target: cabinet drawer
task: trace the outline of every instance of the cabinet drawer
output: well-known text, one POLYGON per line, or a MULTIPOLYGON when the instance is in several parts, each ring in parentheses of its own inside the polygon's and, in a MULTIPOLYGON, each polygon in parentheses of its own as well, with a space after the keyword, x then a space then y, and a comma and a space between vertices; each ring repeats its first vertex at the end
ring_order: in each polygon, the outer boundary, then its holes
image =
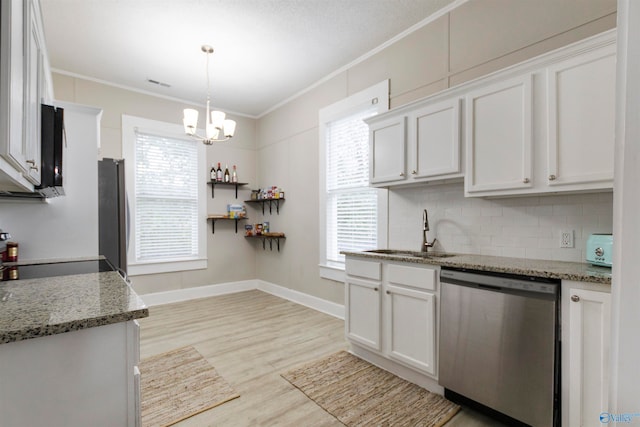
POLYGON ((401 265, 395 265, 388 265, 387 274, 387 279, 389 283, 404 285, 422 289, 432 290, 436 290, 437 284, 437 269, 425 267, 416 267, 401 265))
POLYGON ((358 260, 354 259, 347 258, 346 263, 346 272, 348 275, 361 277, 376 280, 381 280, 381 263, 379 262, 358 260))

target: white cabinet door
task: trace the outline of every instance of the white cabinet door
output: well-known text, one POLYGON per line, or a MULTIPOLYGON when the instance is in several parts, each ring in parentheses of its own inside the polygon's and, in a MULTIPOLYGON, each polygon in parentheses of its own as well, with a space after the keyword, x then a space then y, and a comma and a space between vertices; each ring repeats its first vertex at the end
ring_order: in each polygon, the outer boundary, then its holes
POLYGON ((370 140, 370 184, 378 184, 391 183, 395 181, 402 181, 406 179, 406 116, 400 115, 370 124, 369 136, 370 140))
POLYGON ((443 178, 443 175, 457 174, 461 172, 460 157, 460 101, 457 97, 456 98, 418 109, 409 115, 409 124, 410 134, 408 140, 411 162, 411 176, 417 180, 427 180, 427 178, 443 178))
POLYGON ((603 188, 613 188, 613 166, 614 158, 616 55, 614 44, 602 49, 579 56, 547 68, 548 88, 548 184, 552 186, 589 183, 604 183, 603 188))
POLYGON ((600 292, 582 289, 570 288, 567 295, 563 295, 563 311, 569 319, 568 331, 563 327, 565 343, 563 347, 568 354, 562 369, 568 371, 568 384, 564 385, 563 401, 568 401, 567 417, 564 424, 571 426, 601 426, 599 414, 608 411, 609 356, 610 316, 610 293, 600 292))
POLYGON ((430 375, 436 375, 436 334, 435 297, 433 293, 415 290, 391 285, 386 285, 386 300, 388 336, 385 340, 385 352, 390 357, 420 370, 430 375))
POLYGON ((26 172, 26 148, 23 136, 24 68, 23 54, 24 50, 23 44, 24 36, 24 14, 30 3, 19 0, 3 0, 1 4, 0 65, 0 133, 0 155, 9 163, 18 170, 22 172, 26 172))
POLYGON ((381 351, 381 284, 376 282, 356 279, 347 275, 345 286, 346 297, 345 300, 346 307, 345 324, 345 330, 347 338, 376 351, 381 351))
POLYGON ((44 83, 44 72, 43 43, 41 35, 41 26, 35 2, 29 0, 25 24, 25 74, 26 78, 24 87, 25 97, 24 104, 25 110, 24 122, 25 154, 26 171, 25 175, 27 179, 36 185, 40 184, 41 170, 41 109, 42 91, 44 83))
POLYGON ((467 167, 465 177, 465 185, 467 193, 496 190, 530 188, 532 184, 532 74, 527 74, 520 77, 481 88, 466 95, 466 109, 467 167))

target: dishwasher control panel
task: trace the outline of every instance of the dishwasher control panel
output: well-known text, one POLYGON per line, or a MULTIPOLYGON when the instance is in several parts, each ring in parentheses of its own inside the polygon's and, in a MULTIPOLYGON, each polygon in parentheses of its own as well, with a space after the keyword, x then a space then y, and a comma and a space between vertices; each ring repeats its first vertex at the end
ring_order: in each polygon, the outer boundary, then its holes
POLYGON ((463 285, 466 284, 482 288, 498 290, 507 290, 529 292, 540 293, 553 295, 557 294, 558 284, 552 282, 531 277, 516 278, 512 277, 504 277, 493 274, 487 275, 462 271, 442 269, 440 274, 442 282, 449 282, 463 285))

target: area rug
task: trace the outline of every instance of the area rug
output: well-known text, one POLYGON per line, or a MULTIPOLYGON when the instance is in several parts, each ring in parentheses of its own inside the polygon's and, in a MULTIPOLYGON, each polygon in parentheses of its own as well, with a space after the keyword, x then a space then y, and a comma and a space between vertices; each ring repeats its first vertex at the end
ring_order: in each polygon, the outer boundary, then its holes
POLYGON ((169 426, 240 396, 193 347, 187 346, 142 360, 139 365, 141 376, 141 411, 142 425, 146 427, 169 426))
POLYGON ((441 427, 458 412, 460 407, 441 396, 430 392, 377 367, 345 351, 342 351, 297 368, 280 375, 346 426, 410 426, 441 427))

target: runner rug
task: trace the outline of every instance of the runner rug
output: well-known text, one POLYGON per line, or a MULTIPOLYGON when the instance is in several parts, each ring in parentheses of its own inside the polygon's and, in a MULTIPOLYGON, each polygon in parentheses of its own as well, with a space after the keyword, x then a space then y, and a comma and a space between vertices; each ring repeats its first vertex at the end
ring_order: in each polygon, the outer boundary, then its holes
POLYGON ((146 427, 169 426, 240 396, 193 347, 187 346, 141 360, 139 367, 141 375, 141 409, 142 425, 146 427))
POLYGON ((459 411, 460 407, 441 396, 430 392, 377 367, 345 351, 342 351, 297 368, 280 375, 325 410, 347 426, 410 426, 441 427, 459 411))

